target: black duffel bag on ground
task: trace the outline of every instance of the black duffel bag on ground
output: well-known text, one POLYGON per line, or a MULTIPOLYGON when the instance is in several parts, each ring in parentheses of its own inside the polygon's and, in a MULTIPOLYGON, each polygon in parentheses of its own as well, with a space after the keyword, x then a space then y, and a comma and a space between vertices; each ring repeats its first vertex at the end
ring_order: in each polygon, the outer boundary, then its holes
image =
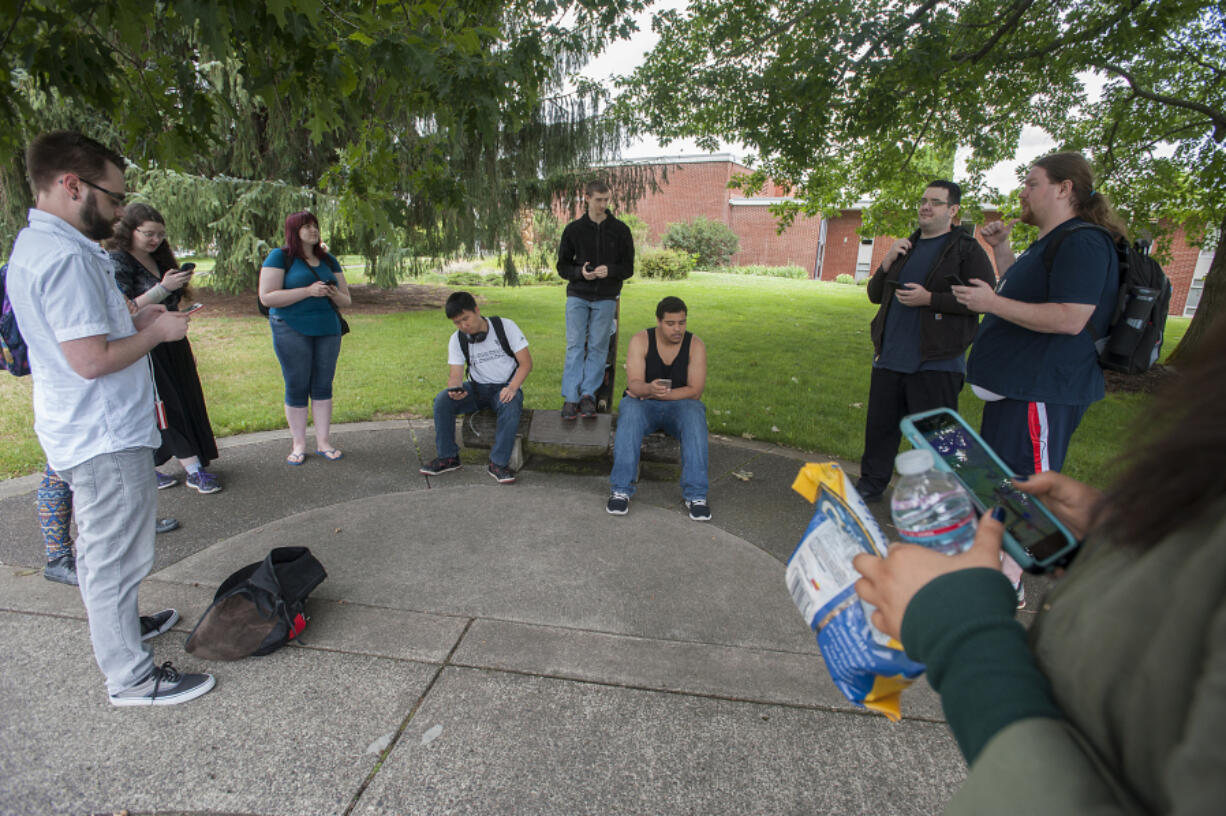
POLYGON ((215 593, 214 600, 188 637, 185 646, 186 651, 203 659, 229 661, 252 655, 266 655, 282 647, 299 634, 307 624, 304 610, 306 597, 326 578, 326 571, 307 547, 281 547, 273 549, 263 561, 247 565, 227 578, 215 593))

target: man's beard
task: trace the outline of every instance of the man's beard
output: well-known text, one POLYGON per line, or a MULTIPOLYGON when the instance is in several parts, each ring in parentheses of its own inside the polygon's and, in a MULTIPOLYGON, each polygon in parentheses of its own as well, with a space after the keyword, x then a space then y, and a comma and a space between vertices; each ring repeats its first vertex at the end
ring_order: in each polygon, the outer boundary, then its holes
POLYGON ((104 219, 99 211, 94 193, 90 191, 87 195, 84 206, 81 211, 82 233, 91 240, 100 241, 113 237, 114 233, 114 222, 104 219))
POLYGON ((1035 219, 1033 208, 1029 204, 1023 203, 1021 206, 1021 213, 1020 220, 1024 223, 1034 226, 1038 225, 1035 219))

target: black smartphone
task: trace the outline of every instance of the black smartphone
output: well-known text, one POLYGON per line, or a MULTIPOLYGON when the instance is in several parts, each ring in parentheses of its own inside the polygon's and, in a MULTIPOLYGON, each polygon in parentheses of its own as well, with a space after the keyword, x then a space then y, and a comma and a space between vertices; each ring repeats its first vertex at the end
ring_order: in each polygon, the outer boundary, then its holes
POLYGON ((952 272, 944 276, 945 281, 951 286, 962 286, 966 285, 960 277, 952 272))
POLYGON ((896 289, 903 287, 905 284, 897 280, 893 279, 886 279, 885 284, 896 289))
POLYGON ((179 267, 179 271, 184 272, 192 272, 196 266, 196 264, 192 262, 188 262, 180 265, 179 267))
POLYGON ((447 390, 450 393, 461 393, 465 391, 465 388, 462 386, 457 386, 453 387, 448 387, 447 390))
POLYGON ((967 490, 981 513, 998 505, 1005 510, 1004 548, 1026 571, 1043 573, 1069 562, 1080 545, 1073 536, 1037 498, 1017 490, 1011 480, 1013 473, 961 416, 947 407, 904 417, 900 424, 901 431, 914 446, 932 451, 938 468, 951 472, 967 490))

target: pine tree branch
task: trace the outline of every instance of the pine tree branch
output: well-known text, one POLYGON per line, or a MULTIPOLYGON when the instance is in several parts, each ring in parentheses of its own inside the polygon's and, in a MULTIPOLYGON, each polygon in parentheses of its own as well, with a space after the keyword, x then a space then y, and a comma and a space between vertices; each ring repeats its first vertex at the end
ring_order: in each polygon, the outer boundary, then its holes
POLYGON ((6 32, 2 41, 0 41, 0 53, 2 53, 21 19, 28 0, 22 0, 16 10, 13 21, 6 32))
POLYGON ((1125 69, 1112 63, 1102 62, 1091 62, 1093 66, 1122 77, 1128 82, 1134 94, 1145 99, 1173 107, 1199 112, 1209 117, 1213 124, 1213 141, 1220 143, 1226 140, 1226 112, 1216 110, 1209 106, 1195 101, 1181 99, 1152 91, 1144 87, 1125 69))

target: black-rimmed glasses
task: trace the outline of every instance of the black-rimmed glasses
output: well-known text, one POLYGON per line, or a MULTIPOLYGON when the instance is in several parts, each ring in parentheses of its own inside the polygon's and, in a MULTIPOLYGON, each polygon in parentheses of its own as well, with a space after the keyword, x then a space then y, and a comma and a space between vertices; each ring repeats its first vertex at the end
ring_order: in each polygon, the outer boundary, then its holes
POLYGON ((125 205, 126 199, 126 194, 122 193, 117 193, 94 183, 84 178, 78 177, 79 181, 107 195, 112 201, 121 206, 125 205))

